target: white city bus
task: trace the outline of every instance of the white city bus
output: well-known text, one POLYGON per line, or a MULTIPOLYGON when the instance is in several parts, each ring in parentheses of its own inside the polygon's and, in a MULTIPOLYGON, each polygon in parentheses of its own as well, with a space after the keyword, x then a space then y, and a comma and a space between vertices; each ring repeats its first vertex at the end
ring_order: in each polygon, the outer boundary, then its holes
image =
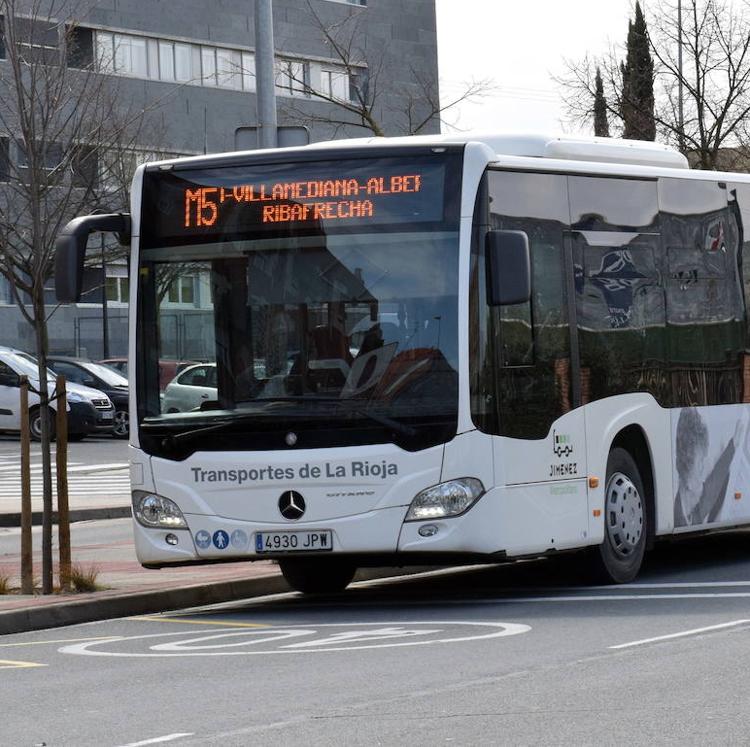
POLYGON ((131 475, 137 556, 145 567, 273 557, 294 589, 311 592, 343 589, 359 566, 503 561, 586 548, 597 575, 619 583, 636 577, 646 548, 661 536, 750 524, 749 371, 746 295, 750 290, 750 265, 743 227, 750 210, 750 177, 690 170, 681 154, 659 145, 621 140, 470 135, 340 141, 295 148, 188 158, 140 166, 133 181, 131 215, 87 216, 72 221, 60 237, 56 274, 60 300, 76 300, 86 239, 91 231, 116 231, 132 248, 130 313, 131 475), (174 382, 199 394, 187 408, 159 393, 159 360, 195 361, 174 382))

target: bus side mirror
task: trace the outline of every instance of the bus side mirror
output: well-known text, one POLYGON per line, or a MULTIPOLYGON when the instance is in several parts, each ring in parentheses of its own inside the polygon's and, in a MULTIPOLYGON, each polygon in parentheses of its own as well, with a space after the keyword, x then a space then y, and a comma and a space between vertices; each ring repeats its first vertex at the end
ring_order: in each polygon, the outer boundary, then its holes
POLYGON ((523 231, 491 230, 486 235, 486 256, 487 302, 490 306, 510 305, 529 302, 531 296, 529 237, 523 231))
POLYGON ((55 287, 57 300, 62 303, 74 303, 79 301, 82 291, 85 252, 89 234, 95 231, 115 232, 121 244, 130 245, 131 223, 129 214, 96 214, 73 219, 63 229, 55 242, 55 287))

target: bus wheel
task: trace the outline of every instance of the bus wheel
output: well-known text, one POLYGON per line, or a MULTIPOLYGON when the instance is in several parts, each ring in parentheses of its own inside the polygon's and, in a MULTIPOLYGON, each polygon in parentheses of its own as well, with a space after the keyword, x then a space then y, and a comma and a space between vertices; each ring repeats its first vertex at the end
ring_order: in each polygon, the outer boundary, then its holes
POLYGON ((637 465, 629 452, 621 448, 613 448, 608 458, 604 510, 604 540, 594 553, 594 564, 597 577, 608 583, 626 583, 632 581, 639 572, 644 555, 647 535, 647 513, 643 486, 637 465))
POLYGON ((279 561, 281 572, 287 582, 294 590, 309 594, 320 593, 330 593, 343 591, 353 579, 356 569, 353 565, 344 561, 325 559, 286 559, 279 561))

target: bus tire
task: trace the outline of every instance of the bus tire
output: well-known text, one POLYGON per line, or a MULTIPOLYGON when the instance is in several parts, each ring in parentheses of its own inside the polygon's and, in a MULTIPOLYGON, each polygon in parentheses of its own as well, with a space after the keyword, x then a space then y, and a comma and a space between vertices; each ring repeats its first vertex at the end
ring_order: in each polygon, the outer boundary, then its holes
POLYGON ((594 551, 594 569, 597 579, 606 583, 628 583, 636 577, 641 567, 645 551, 648 531, 646 497, 637 464, 629 452, 622 448, 616 447, 611 450, 608 459, 603 512, 604 516, 604 540, 594 551))
POLYGON ((304 559, 298 558, 280 560, 279 564, 283 576, 287 582, 294 590, 308 594, 331 593, 343 591, 352 580, 356 572, 356 567, 352 564, 342 560, 320 559, 304 559))

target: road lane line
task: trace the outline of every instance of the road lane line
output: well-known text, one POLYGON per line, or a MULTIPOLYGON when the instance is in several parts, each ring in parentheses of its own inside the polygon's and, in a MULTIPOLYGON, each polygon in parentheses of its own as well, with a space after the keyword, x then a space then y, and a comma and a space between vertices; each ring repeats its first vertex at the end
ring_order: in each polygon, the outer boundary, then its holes
POLYGON ((25 661, 9 660, 0 659, 0 669, 7 669, 43 667, 48 665, 42 663, 28 662, 25 661))
MULTIPOLYGON (((468 607, 472 605, 496 605, 532 603, 577 603, 584 602, 650 600, 654 601, 734 599, 750 599, 750 592, 716 592, 718 593, 640 594, 549 596, 525 597, 504 597, 448 599, 435 598, 427 600, 388 600, 387 603, 396 604, 400 607, 424 607, 457 606, 468 607)), ((244 608, 262 606, 277 601, 295 600, 299 595, 295 592, 287 592, 277 594, 232 601, 208 606, 209 611, 215 607, 222 613, 230 611, 240 605, 244 608)), ((336 608, 341 606, 342 601, 315 601, 304 599, 305 609, 317 609, 336 608)), ((346 598, 346 607, 371 607, 374 603, 370 600, 346 598)), ((386 603, 379 599, 378 604, 386 603)))
POLYGON ((748 619, 735 620, 736 621, 698 628, 660 636, 609 646, 608 648, 614 650, 627 648, 655 642, 670 640, 712 631, 716 631, 750 623, 748 619))
MULTIPOLYGON (((750 581, 714 581, 716 582, 631 583, 620 585, 552 586, 536 587, 537 591, 548 593, 557 591, 562 592, 610 590, 618 587, 624 591, 631 589, 645 590, 650 589, 710 588, 735 587, 741 588, 750 586, 750 581)), ((490 565, 473 565, 469 566, 442 569, 431 571, 372 579, 353 583, 350 588, 363 588, 380 585, 393 585, 400 581, 406 583, 410 581, 424 578, 491 569, 490 565)), ((509 592, 518 591, 518 587, 497 587, 498 592, 509 592)), ((536 562, 534 561, 518 561, 522 562, 536 562)))
POLYGON ((266 624, 231 622, 185 619, 177 617, 136 616, 127 618, 131 620, 158 622, 167 622, 187 624, 229 627, 250 628, 266 628, 271 626, 266 624))
POLYGON ((168 735, 126 744, 121 747, 141 747, 153 744, 163 743, 186 737, 193 736, 195 733, 174 733, 168 735))
POLYGON ((129 468, 129 463, 117 463, 95 464, 94 465, 88 464, 80 464, 68 469, 69 471, 94 473, 101 472, 119 470, 125 470, 129 468))
POLYGON ((92 640, 111 640, 121 637, 119 636, 92 636, 92 637, 68 639, 50 640, 23 642, 8 643, 4 644, 0 643, 0 647, 21 647, 26 646, 50 644, 67 643, 80 642, 92 640))
MULTIPOLYGON (((716 581, 712 582, 675 582, 671 583, 667 582, 657 583, 630 583, 622 585, 620 588, 626 589, 649 589, 672 588, 694 588, 727 587, 745 587, 750 586, 750 581, 716 581)), ((613 589, 612 585, 585 586, 585 588, 593 590, 602 590, 613 589)), ((565 590, 569 590, 582 587, 565 587, 565 590)))

